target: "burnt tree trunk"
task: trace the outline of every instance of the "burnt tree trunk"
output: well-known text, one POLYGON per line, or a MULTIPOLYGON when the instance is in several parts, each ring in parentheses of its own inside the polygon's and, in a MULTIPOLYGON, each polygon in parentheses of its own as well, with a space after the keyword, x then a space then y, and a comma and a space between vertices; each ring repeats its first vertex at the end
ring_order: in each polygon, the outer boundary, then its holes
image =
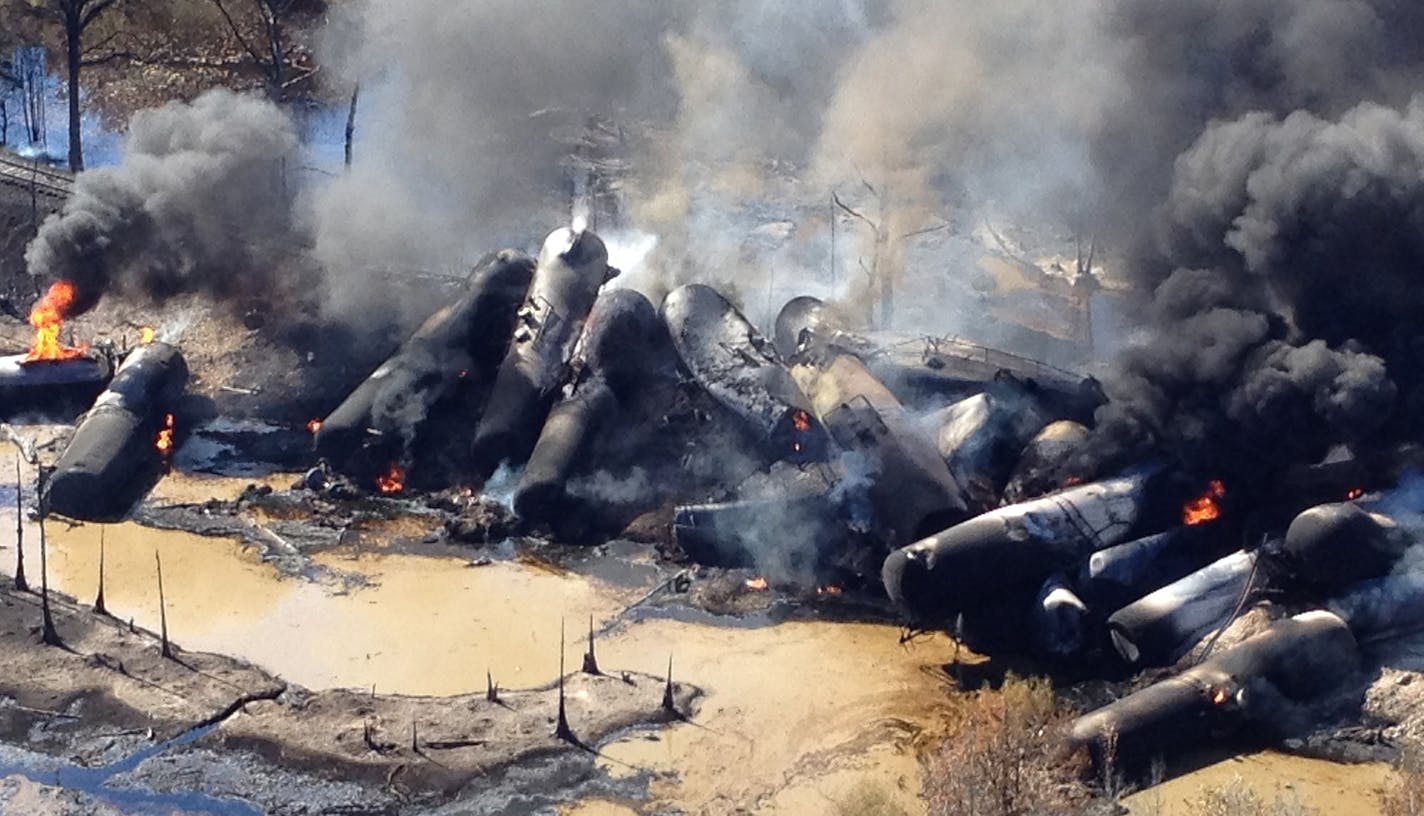
POLYGON ((357 84, 353 89, 350 99, 344 134, 344 165, 349 168, 352 164, 353 156, 353 144, 357 109, 361 85, 357 84))
POLYGON ((69 164, 71 171, 78 172, 84 170, 80 114, 79 84, 82 61, 82 36, 84 28, 84 3, 77 0, 65 3, 64 14, 68 92, 68 112, 69 164))

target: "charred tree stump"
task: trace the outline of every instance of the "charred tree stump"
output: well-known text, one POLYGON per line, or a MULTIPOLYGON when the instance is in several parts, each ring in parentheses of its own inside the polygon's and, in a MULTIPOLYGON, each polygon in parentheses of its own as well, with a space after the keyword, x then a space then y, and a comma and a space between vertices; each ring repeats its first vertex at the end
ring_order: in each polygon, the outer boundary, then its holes
POLYGON ((39 527, 41 570, 42 628, 42 643, 51 646, 64 646, 55 627, 49 601, 47 578, 47 544, 45 528, 45 513, 41 507, 39 527))
POLYGON ((25 576, 24 565, 23 528, 22 473, 20 463, 17 458, 16 465, 16 490, 17 538, 16 569, 14 579, 15 590, 23 592, 30 590, 25 576))
POLYGON ((673 681, 672 679, 673 657, 670 653, 669 658, 667 672, 663 696, 661 704, 663 710, 668 713, 674 715, 679 715, 676 704, 673 681))
POLYGON ((155 548, 155 557, 160 618, 161 656, 169 659, 173 659, 168 633, 166 614, 166 601, 164 592, 160 553, 155 548))
POLYGON ((107 614, 104 590, 105 566, 105 527, 101 525, 100 530, 98 575, 98 587, 94 607, 94 611, 99 614, 107 614))
POLYGON ((559 667, 558 692, 558 706, 555 735, 556 738, 575 745, 579 744, 578 740, 571 728, 568 721, 566 707, 564 658, 565 654, 565 639, 563 622, 561 622, 560 656, 559 667))
POLYGON ((602 674, 598 666, 595 652, 594 641, 594 637, 593 616, 591 614, 589 618, 588 643, 588 648, 583 657, 582 671, 587 674, 598 675, 602 674))

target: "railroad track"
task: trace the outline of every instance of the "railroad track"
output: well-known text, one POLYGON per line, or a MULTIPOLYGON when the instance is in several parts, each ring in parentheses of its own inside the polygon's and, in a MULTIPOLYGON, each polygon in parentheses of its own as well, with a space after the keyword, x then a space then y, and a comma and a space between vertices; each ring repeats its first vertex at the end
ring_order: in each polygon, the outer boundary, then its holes
POLYGON ((46 166, 36 161, 28 161, 11 153, 0 153, 0 183, 21 187, 27 190, 34 189, 37 193, 58 198, 68 198, 72 191, 73 183, 73 174, 46 166))

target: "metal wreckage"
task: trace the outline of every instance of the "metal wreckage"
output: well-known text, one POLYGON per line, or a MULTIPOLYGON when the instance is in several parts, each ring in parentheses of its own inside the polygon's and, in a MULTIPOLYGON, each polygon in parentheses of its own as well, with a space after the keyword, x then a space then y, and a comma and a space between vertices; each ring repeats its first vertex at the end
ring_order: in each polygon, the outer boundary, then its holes
MULTIPOLYGON (((457 299, 434 314, 318 424, 315 449, 331 469, 357 484, 384 491, 485 483, 502 467, 518 473, 511 500, 520 524, 574 543, 604 541, 638 517, 665 509, 666 547, 698 563, 753 569, 773 582, 857 580, 872 593, 882 590, 910 626, 946 630, 982 654, 1030 654, 1043 664, 1117 676, 1149 666, 1181 669, 1078 720, 1070 739, 1096 753, 1141 762, 1221 734, 1293 722, 1281 712, 1306 710, 1348 688, 1368 663, 1371 644, 1424 626, 1424 581, 1391 573, 1416 537, 1371 503, 1361 476, 1390 468, 1325 465, 1249 492, 1159 461, 1089 477, 1070 472, 1104 396, 1091 379, 957 340, 934 341, 857 332, 833 306, 805 296, 785 304, 768 339, 717 289, 692 283, 668 292, 659 309, 636 290, 607 286, 618 275, 598 234, 565 228, 549 235, 537 259, 507 249, 478 263, 457 299), (1270 597, 1277 618, 1247 638, 1218 642, 1224 629, 1255 601, 1270 597)), ((80 519, 119 519, 152 482, 173 442, 172 407, 188 374, 178 349, 154 341, 130 351, 86 414, 46 484, 48 509, 80 519)), ((41 394, 93 396, 108 378, 108 362, 90 354, 37 363, 0 363, 0 390, 17 405, 41 394)))

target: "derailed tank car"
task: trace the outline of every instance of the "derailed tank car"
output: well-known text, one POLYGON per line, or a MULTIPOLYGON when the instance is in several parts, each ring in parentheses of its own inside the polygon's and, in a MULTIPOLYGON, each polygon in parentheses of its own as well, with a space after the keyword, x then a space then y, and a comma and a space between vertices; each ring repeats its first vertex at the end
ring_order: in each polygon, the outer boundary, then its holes
POLYGON ((118 369, 113 380, 82 419, 47 481, 44 499, 47 509, 77 519, 96 521, 116 521, 122 518, 161 472, 164 454, 158 442, 160 430, 172 430, 174 410, 187 382, 188 369, 179 349, 166 343, 156 342, 133 349, 118 369))

